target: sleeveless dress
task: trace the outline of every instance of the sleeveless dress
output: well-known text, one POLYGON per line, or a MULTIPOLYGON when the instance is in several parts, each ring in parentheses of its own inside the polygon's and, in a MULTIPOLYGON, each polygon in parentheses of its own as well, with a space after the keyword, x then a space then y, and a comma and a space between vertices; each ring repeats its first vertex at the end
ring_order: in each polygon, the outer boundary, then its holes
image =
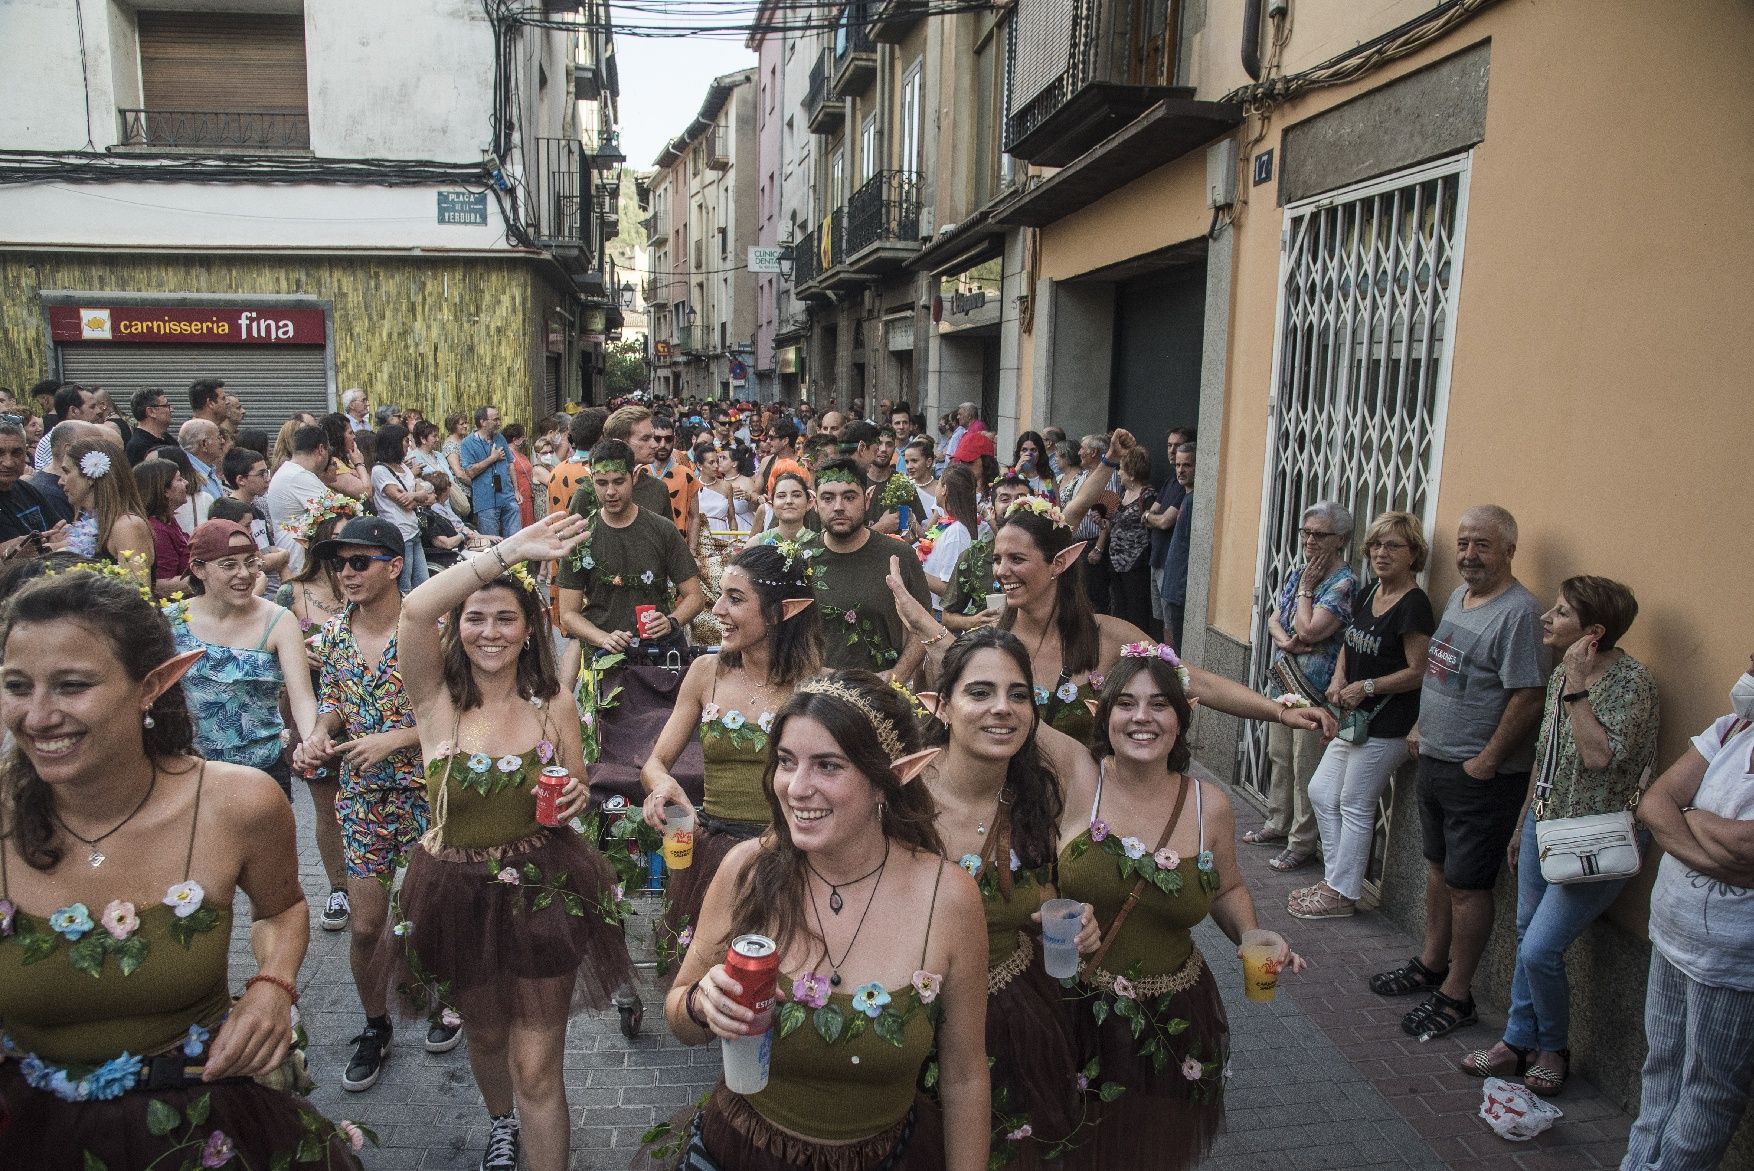
POLYGON ((207 758, 259 768, 270 773, 285 788, 290 774, 283 762, 283 734, 286 728, 278 705, 285 682, 278 656, 266 643, 284 611, 275 607, 255 648, 223 646, 202 641, 188 625, 186 605, 173 603, 163 606, 178 653, 199 650, 204 654, 181 679, 195 729, 195 746, 207 758))
POLYGON ((698 810, 692 864, 684 870, 669 872, 662 928, 668 942, 684 951, 711 883, 726 855, 737 843, 761 835, 772 821, 763 785, 772 712, 749 715, 737 710, 721 711, 716 703, 717 672, 698 730, 705 760, 702 809, 698 810))
POLYGON ((1083 683, 1074 683, 1070 672, 1063 669, 1058 679, 1052 687, 1036 686, 1034 698, 1040 718, 1052 727, 1084 745, 1089 746, 1094 728, 1094 716, 1087 701, 1094 701, 1100 697, 1097 686, 1088 679, 1083 683))
MULTIPOLYGON (((681 1168, 702 1167, 691 1159, 698 1154, 723 1171, 923 1171, 944 1167, 943 1124, 936 1106, 917 1090, 934 1045, 938 1015, 936 985, 923 992, 918 984, 890 990, 873 982, 848 992, 830 991, 825 977, 789 977, 780 973, 768 1086, 752 1096, 733 1094, 721 1080, 694 1121, 681 1168), (844 1024, 832 1042, 818 1025, 818 1017, 835 1016, 844 1024)), ((923 970, 937 894, 935 885, 919 962, 923 970)))
MULTIPOLYGON (((122 1170, 200 1164, 204 1154, 231 1150, 251 1167, 268 1167, 281 1154, 291 1159, 307 1140, 336 1170, 361 1168, 346 1138, 291 1091, 312 1088, 298 1051, 262 1081, 245 1078, 199 1083, 207 1048, 231 1008, 228 966, 232 918, 230 902, 211 901, 189 875, 195 842, 192 816, 183 880, 158 897, 97 909, 78 902, 41 916, 17 909, 9 898, 5 855, 0 854, 0 1100, 11 1120, 0 1132, 0 1167, 52 1171, 122 1170), (179 1124, 166 1135, 153 1135, 148 1110, 176 1112, 179 1124)), ((197 778, 197 817, 204 776, 197 778)))
MULTIPOLYGON (((1189 933, 1207 915, 1219 882, 1201 825, 1197 857, 1176 859, 1167 849, 1156 861, 1165 882, 1180 889, 1171 895, 1149 881, 1097 970, 1081 967, 1077 999, 1068 1002, 1081 1061, 1098 1061, 1094 1086, 1114 1081, 1126 1089, 1115 1101, 1093 1105, 1096 1125, 1088 1140, 1066 1156, 1065 1168, 1149 1167, 1170 1171, 1191 1166, 1206 1154, 1223 1123, 1223 1089, 1229 1053, 1228 1025, 1215 980, 1189 933), (1141 1036, 1135 1039, 1128 1017, 1141 1014, 1147 1023, 1141 1036), (1115 1007, 1124 1000, 1132 1004, 1123 1014, 1115 1007), (1155 1039, 1157 1052, 1142 1051, 1155 1039)), ((1089 827, 1063 848, 1058 866, 1062 896, 1092 904, 1105 932, 1139 878, 1123 873, 1120 865, 1134 849, 1152 855, 1150 846, 1099 819, 1103 778, 1099 778, 1089 827)), ((1200 782, 1188 777, 1194 813, 1198 820, 1203 803, 1200 782)))
POLYGON ((606 859, 570 826, 545 827, 537 823, 535 790, 543 766, 557 758, 551 741, 546 738, 525 753, 492 759, 482 753, 461 753, 447 743, 427 766, 427 791, 434 823, 412 854, 403 885, 380 941, 380 962, 406 1016, 427 1017, 435 1004, 454 1006, 471 1024, 554 1023, 577 1011, 606 1009, 618 987, 633 982, 633 972, 620 924, 615 877, 606 859))

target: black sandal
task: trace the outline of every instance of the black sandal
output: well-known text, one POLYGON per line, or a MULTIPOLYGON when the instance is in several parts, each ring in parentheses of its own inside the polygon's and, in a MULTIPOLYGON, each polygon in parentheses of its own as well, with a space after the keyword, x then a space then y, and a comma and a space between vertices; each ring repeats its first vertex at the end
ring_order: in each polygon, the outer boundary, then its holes
POLYGON ((1462 1058, 1460 1066, 1463 1072, 1479 1078, 1521 1076, 1529 1069, 1529 1063, 1535 1051, 1534 1047, 1520 1048, 1505 1042, 1501 1042, 1513 1056, 1513 1062, 1494 1062, 1490 1049, 1471 1051, 1462 1058))
POLYGON ((1476 1005, 1472 998, 1461 1000, 1452 999, 1439 991, 1433 991, 1421 1004, 1403 1017, 1401 1024, 1403 1031, 1423 1042, 1442 1037, 1463 1027, 1477 1023, 1476 1005))
POLYGON ((1448 973, 1448 968, 1433 970, 1426 967, 1416 955, 1400 968, 1372 976, 1369 980, 1369 988, 1379 996, 1401 996, 1440 987, 1448 973))

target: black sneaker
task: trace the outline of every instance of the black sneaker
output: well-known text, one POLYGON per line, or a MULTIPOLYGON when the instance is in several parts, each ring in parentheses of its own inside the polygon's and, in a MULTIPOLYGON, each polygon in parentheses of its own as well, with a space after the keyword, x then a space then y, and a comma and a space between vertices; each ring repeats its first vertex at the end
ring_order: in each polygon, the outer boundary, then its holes
POLYGON ((346 890, 335 889, 330 892, 320 918, 320 926, 326 931, 340 931, 348 926, 350 918, 350 901, 346 890))
POLYGON ((479 1165, 480 1171, 516 1171, 519 1153, 519 1126, 515 1113, 493 1118, 487 1145, 479 1165))
POLYGON ((393 1030, 388 1027, 375 1027, 369 1025, 351 1041, 355 1048, 353 1056, 341 1079, 343 1088, 352 1092, 360 1092, 371 1088, 378 1080, 387 1058, 393 1030))
POLYGON ((448 1013, 431 1021, 425 1041, 425 1049, 431 1053, 443 1053, 451 1051, 461 1042, 462 1022, 454 1013, 448 1013))

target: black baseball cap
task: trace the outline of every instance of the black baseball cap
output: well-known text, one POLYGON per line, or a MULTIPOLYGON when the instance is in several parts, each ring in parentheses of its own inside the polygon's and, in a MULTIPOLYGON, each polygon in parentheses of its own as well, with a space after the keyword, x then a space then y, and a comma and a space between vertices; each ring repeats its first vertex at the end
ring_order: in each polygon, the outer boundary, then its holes
POLYGON ((396 556, 406 556, 405 543, 399 528, 393 523, 383 518, 374 516, 363 516, 350 519, 330 538, 319 543, 311 552, 317 560, 325 560, 335 555, 342 546, 360 546, 373 547, 396 556))

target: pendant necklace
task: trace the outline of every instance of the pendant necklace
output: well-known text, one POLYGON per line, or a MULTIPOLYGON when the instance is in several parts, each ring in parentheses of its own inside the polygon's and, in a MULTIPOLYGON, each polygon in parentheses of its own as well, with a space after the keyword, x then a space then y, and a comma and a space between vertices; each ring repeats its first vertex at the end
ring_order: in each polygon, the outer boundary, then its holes
MULTIPOLYGON (((811 906, 816 918, 831 971, 829 984, 837 989, 843 981, 838 969, 849 956, 854 947, 880 887, 882 875, 887 863, 889 852, 889 845, 886 839, 884 857, 877 868, 851 883, 841 885, 852 885, 874 875, 878 876, 872 893, 849 941, 838 960, 832 954, 827 943, 825 926, 812 889, 811 906)), ((830 883, 831 892, 830 907, 834 913, 839 914, 841 907, 836 901, 840 897, 834 884, 830 883)), ((813 874, 822 881, 827 882, 806 860, 813 874)))
POLYGON ((889 847, 886 839, 884 858, 878 866, 857 878, 836 884, 827 879, 806 858, 806 863, 812 874, 830 888, 829 906, 832 913, 839 916, 844 907, 844 900, 840 893, 841 887, 849 888, 855 886, 876 875, 880 875, 886 865, 889 854, 889 847))
POLYGON ((100 867, 108 858, 98 847, 101 842, 117 832, 127 824, 142 810, 154 791, 156 783, 156 767, 154 767, 147 789, 133 810, 111 829, 95 838, 87 838, 68 827, 57 812, 53 815, 56 822, 62 830, 88 847, 88 864, 94 869, 100 867))

